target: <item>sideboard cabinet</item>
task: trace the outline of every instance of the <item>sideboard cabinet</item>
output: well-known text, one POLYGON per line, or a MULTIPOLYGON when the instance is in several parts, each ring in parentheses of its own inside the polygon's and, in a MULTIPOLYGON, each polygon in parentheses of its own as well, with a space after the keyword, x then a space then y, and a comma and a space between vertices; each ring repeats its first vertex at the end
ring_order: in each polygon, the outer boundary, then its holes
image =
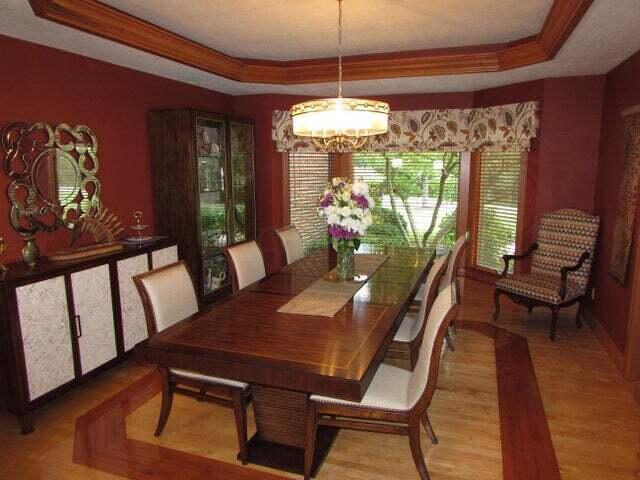
POLYGON ((120 252, 75 262, 53 263, 42 260, 31 270, 22 264, 12 264, 0 281, 0 406, 16 414, 23 434, 33 431, 32 412, 47 401, 83 382, 128 357, 136 344, 148 337, 143 308, 131 276, 178 260, 178 250, 174 241, 161 240, 145 246, 126 248, 120 252))
POLYGON ((228 245, 255 237, 254 188, 254 121, 220 114, 190 109, 152 110, 149 114, 149 127, 154 197, 155 231, 176 239, 183 257, 194 275, 200 300, 204 303, 208 303, 230 292, 230 280, 223 249, 228 245))

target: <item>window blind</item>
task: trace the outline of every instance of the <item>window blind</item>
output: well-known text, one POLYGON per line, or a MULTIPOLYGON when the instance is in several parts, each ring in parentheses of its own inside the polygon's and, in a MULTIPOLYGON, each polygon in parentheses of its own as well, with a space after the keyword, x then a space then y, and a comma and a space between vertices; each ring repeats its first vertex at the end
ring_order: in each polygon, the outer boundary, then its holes
POLYGON ((289 164, 289 178, 290 190, 289 194, 290 214, 290 223, 296 226, 301 235, 304 248, 306 253, 328 244, 326 219, 318 216, 319 199, 329 179, 330 171, 330 161, 328 153, 298 153, 290 152, 288 156, 289 164))
POLYGON ((376 205, 372 212, 373 222, 362 242, 378 246, 396 245, 436 249, 442 254, 455 242, 455 236, 458 202, 458 178, 460 159, 460 153, 454 152, 398 153, 363 153, 353 153, 354 178, 367 182, 376 205))
MULTIPOLYGON (((501 257, 506 254, 511 254, 515 252, 516 235, 518 220, 518 211, 522 157, 522 153, 498 152, 483 152, 480 157, 480 166, 478 192, 478 216, 475 265, 502 272, 504 265, 501 257)), ((510 262, 510 274, 513 269, 513 262, 510 262)))

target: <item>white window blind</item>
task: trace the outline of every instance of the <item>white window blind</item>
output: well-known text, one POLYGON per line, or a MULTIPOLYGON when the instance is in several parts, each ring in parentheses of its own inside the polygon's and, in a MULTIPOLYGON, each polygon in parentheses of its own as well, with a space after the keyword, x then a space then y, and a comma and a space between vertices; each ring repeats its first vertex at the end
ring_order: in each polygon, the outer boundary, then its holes
POLYGON ((328 245, 327 228, 326 219, 318 216, 319 199, 329 179, 330 171, 329 155, 325 153, 291 153, 287 154, 289 159, 289 181, 290 223, 296 226, 301 235, 305 252, 311 251, 320 247, 328 245))
MULTIPOLYGON (((516 234, 518 222, 518 210, 520 191, 520 184, 522 157, 522 153, 498 152, 483 152, 480 157, 480 169, 478 191, 478 215, 476 255, 475 261, 476 265, 501 272, 504 267, 502 256, 506 254, 511 254, 515 252, 516 234)), ((513 269, 513 262, 510 262, 510 274, 513 269)))
POLYGON ((371 194, 376 204, 373 210, 373 222, 362 242, 379 246, 396 245, 437 249, 441 254, 454 243, 455 239, 458 202, 458 178, 461 153, 443 152, 418 153, 385 154, 381 153, 353 153, 354 177, 369 184, 371 194))

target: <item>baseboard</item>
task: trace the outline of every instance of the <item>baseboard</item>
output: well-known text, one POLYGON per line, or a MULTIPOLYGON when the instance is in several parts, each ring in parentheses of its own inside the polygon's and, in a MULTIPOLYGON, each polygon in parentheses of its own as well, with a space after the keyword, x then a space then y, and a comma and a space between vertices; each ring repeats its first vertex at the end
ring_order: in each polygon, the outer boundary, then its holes
POLYGON ((591 308, 587 307, 583 311, 585 319, 592 329, 608 355, 622 375, 624 376, 625 364, 624 354, 617 346, 608 333, 600 323, 591 308))

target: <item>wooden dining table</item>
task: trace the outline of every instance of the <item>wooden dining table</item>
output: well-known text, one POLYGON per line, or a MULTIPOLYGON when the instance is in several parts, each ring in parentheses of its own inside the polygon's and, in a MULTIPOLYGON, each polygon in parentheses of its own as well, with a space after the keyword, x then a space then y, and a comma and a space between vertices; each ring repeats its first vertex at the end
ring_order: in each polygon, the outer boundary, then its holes
MULTIPOLYGON (((305 417, 310 394, 319 394, 355 401, 362 399, 398 328, 420 284, 424 279, 429 255, 422 249, 387 247, 369 252, 388 256, 386 261, 371 275, 348 303, 332 317, 281 313, 277 310, 336 266, 336 258, 332 250, 322 249, 203 309, 198 313, 151 337, 136 347, 136 358, 141 362, 169 368, 178 368, 250 383, 257 431, 248 444, 248 461, 292 472, 303 473, 305 417)), ((318 432, 313 475, 326 456, 338 432, 336 428, 322 427, 318 432)))

